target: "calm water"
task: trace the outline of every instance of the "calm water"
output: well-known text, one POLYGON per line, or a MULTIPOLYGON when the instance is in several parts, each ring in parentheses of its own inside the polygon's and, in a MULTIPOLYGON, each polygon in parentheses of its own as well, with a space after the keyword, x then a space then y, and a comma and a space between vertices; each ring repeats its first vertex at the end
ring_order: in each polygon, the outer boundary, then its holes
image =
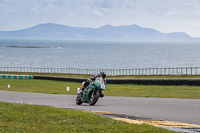
POLYGON ((77 40, 69 41, 65 41, 53 40, 55 41, 45 40, 0 40, 0 67, 33 67, 68 68, 88 68, 92 69, 101 68, 107 69, 116 68, 128 68, 126 69, 135 68, 144 68, 185 67, 200 67, 200 44, 178 43, 159 43, 125 42, 103 41, 83 41, 77 40), (38 48, 31 48, 26 46, 34 46, 38 48), (17 47, 7 47, 9 46, 19 46, 17 47))

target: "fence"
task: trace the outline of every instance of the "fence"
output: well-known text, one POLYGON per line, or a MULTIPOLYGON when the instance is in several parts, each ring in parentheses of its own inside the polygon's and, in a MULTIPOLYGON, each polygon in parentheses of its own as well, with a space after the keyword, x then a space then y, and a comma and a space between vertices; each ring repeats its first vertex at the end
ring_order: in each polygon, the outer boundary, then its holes
POLYGON ((200 67, 186 67, 168 68, 147 68, 129 69, 88 69, 70 68, 44 68, 26 67, 0 67, 0 72, 24 72, 43 73, 55 73, 74 74, 87 74, 94 75, 102 71, 106 72, 106 74, 111 76, 118 75, 200 75, 200 67))

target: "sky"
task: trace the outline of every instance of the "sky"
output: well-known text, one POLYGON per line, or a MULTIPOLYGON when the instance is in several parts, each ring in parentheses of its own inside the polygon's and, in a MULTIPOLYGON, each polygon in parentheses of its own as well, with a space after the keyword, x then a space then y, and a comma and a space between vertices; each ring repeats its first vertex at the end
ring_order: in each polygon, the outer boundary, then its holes
POLYGON ((155 29, 163 33, 176 32, 184 32, 188 34, 193 37, 200 37, 200 0, 0 0, 0 31, 5 31, 18 30, 27 28, 43 23, 52 23, 65 25, 69 26, 80 27, 86 27, 97 28, 108 24, 113 26, 126 25, 131 25, 136 24, 142 27, 155 29))

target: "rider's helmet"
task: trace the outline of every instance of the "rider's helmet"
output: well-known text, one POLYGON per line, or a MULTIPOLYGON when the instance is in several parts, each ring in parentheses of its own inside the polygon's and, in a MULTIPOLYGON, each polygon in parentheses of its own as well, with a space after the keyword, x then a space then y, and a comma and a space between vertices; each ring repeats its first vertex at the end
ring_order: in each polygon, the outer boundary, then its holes
POLYGON ((102 78, 105 79, 106 75, 104 72, 100 72, 100 76, 104 77, 102 78))

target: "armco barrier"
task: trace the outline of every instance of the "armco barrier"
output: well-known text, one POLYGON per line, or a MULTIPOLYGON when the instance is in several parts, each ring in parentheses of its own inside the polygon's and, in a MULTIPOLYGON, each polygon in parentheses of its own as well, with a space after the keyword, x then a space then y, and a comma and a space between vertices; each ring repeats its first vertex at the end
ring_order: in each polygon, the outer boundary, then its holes
POLYGON ((110 79, 106 81, 108 82, 106 83, 113 84, 129 84, 144 85, 186 85, 193 86, 191 85, 200 86, 200 79, 110 79))
POLYGON ((0 78, 4 78, 15 79, 30 79, 33 77, 30 75, 19 75, 5 74, 0 74, 0 78))
MULTIPOLYGON (((107 84, 127 84, 144 85, 183 85, 196 86, 200 86, 200 79, 107 79, 107 84)), ((87 79, 77 78, 71 78, 59 77, 55 77, 39 76, 34 76, 34 79, 39 79, 50 80, 63 81, 76 82, 80 82, 80 83, 86 80, 87 79)))
POLYGON ((77 78, 71 78, 59 77, 55 77, 41 76, 34 76, 34 79, 38 79, 49 80, 64 81, 75 82, 81 82, 81 83, 87 79, 77 78))

